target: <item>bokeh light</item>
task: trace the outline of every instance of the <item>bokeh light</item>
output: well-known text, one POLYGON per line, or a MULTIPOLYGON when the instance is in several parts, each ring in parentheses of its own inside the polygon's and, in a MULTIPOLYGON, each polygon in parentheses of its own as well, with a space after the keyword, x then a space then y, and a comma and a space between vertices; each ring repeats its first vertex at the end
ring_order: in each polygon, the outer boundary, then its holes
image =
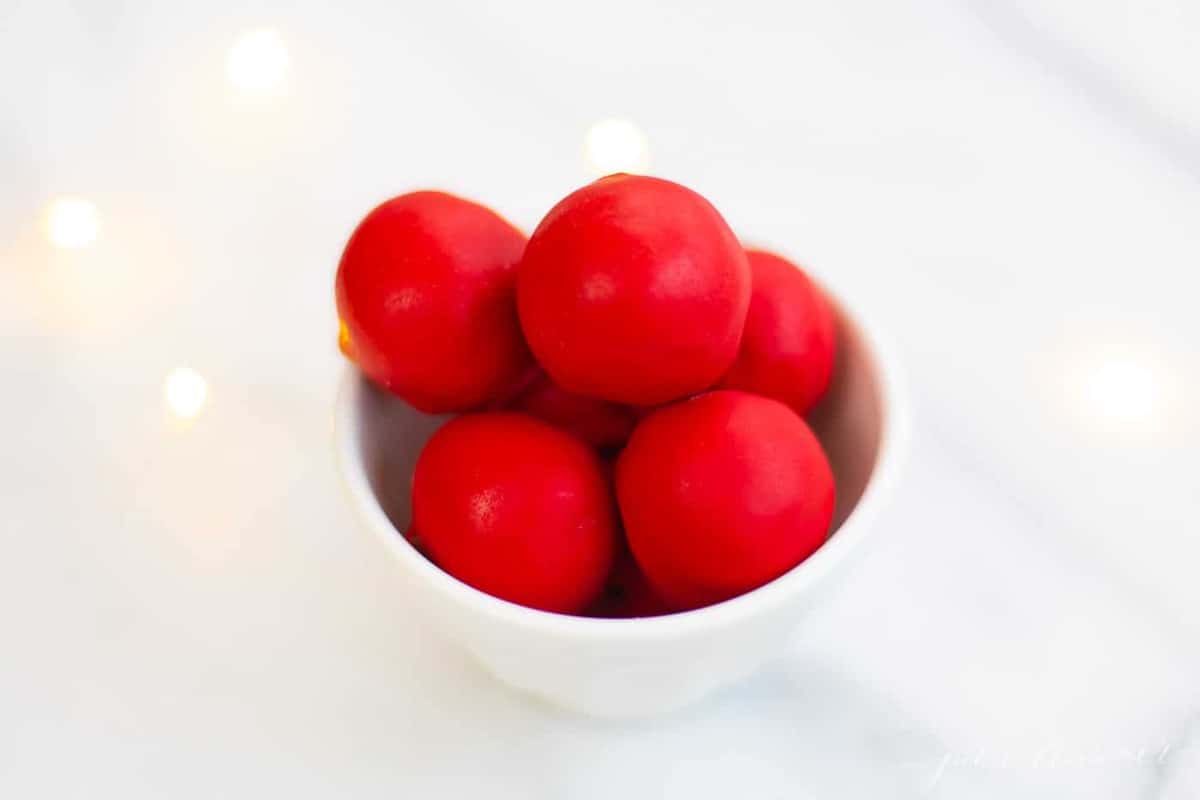
POLYGON ((260 29, 243 34, 229 51, 226 67, 230 82, 240 91, 248 93, 265 93, 280 87, 286 76, 289 64, 288 52, 280 33, 271 29, 260 29))
POLYGON ((95 242, 98 237, 100 229, 99 213, 95 205, 89 200, 79 197, 62 197, 53 201, 48 208, 45 221, 47 237, 54 247, 62 249, 78 249, 86 247, 95 242))
POLYGON ((1180 363, 1164 351, 1160 343, 1138 331, 1123 331, 1120 336, 1110 334, 1106 342, 1097 334, 1091 342, 1083 342, 1057 355, 1058 379, 1063 407, 1071 424, 1097 443, 1117 443, 1150 442, 1166 432, 1187 424, 1187 401, 1189 380, 1179 371, 1180 363))
POLYGON ((1085 413, 1092 422, 1099 427, 1116 430, 1135 430, 1153 427, 1162 410, 1163 390, 1161 377, 1152 365, 1125 354, 1119 354, 1099 359, 1083 373, 1079 388, 1085 413))
POLYGON ((164 386, 164 394, 167 405, 172 414, 184 420, 195 418, 203 408, 207 398, 208 388, 205 378, 194 370, 186 367, 178 367, 171 370, 167 375, 164 386))
POLYGON ((585 139, 585 156, 589 168, 595 175, 605 175, 617 172, 642 173, 649 168, 649 148, 647 138, 635 124, 626 119, 607 119, 596 123, 589 130, 585 139))

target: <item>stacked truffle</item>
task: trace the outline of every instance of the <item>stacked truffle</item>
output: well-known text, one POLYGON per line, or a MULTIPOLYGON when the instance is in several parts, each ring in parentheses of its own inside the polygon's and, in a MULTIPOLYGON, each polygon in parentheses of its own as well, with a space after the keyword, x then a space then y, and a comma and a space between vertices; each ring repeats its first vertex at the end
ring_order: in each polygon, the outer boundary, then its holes
POLYGON ((370 212, 352 234, 339 265, 336 287, 342 350, 371 380, 426 414, 457 414, 431 437, 419 456, 412 482, 412 540, 434 563, 459 580, 502 599, 551 612, 623 617, 657 615, 707 606, 753 590, 795 567, 826 541, 834 508, 834 479, 821 445, 803 419, 830 386, 835 354, 834 319, 821 293, 798 267, 771 253, 744 249, 717 210, 699 194, 665 179, 615 174, 575 191, 552 208, 529 238, 485 206, 439 192, 417 192, 393 198, 370 212))

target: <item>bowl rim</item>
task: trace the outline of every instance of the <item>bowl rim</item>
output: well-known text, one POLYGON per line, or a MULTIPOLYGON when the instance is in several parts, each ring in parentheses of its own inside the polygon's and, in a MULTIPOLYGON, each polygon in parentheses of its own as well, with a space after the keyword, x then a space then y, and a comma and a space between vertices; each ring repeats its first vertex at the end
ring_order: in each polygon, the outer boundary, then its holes
POLYGON ((632 618, 599 618, 568 615, 534 609, 492 596, 459 580, 426 559, 395 529, 372 490, 358 441, 356 413, 369 382, 352 363, 345 366, 334 406, 334 445, 343 486, 362 521, 402 565, 428 589, 489 621, 570 639, 603 642, 669 638, 736 624, 769 612, 821 580, 863 542, 898 481, 908 448, 911 424, 907 391, 901 370, 890 345, 870 316, 845 301, 845 295, 806 267, 805 271, 836 308, 844 326, 852 328, 861 342, 878 382, 882 415, 879 446, 869 478, 859 499, 835 533, 813 554, 784 574, 749 592, 711 606, 659 616, 632 618))

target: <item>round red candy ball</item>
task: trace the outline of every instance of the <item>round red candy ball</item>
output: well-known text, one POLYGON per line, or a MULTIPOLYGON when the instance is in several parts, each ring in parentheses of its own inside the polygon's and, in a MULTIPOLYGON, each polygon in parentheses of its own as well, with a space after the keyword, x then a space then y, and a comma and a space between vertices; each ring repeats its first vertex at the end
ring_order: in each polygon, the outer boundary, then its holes
POLYGON ((471 410, 502 397, 532 363, 520 331, 515 302, 516 267, 526 242, 522 233, 498 215, 481 205, 442 192, 422 191, 394 197, 370 212, 353 233, 342 255, 336 278, 336 295, 343 350, 372 380, 428 414, 471 410))
POLYGON ((719 213, 703 197, 680 185, 657 178, 619 174, 603 178, 570 194, 550 211, 531 236, 518 272, 518 304, 522 328, 535 357, 555 382, 568 391, 631 405, 655 405, 710 388, 728 369, 736 356, 750 296, 750 271, 743 249, 719 213))
POLYGON ((802 418, 779 401, 742 392, 722 389, 659 410, 639 424, 619 458, 616 471, 617 495, 628 541, 641 568, 656 591, 676 608, 696 608, 728 599, 761 586, 799 564, 826 540, 834 508, 834 479, 821 446, 802 418))
POLYGON ((744 390, 780 400, 802 415, 810 411, 827 391, 833 373, 835 353, 835 324, 831 309, 818 288, 799 267, 776 255, 750 249, 747 253, 752 273, 751 301, 737 360, 719 384, 723 388, 744 390))
POLYGON ((582 441, 522 413, 492 412, 461 416, 447 423, 430 438, 415 464, 412 493, 413 524, 430 559, 454 577, 496 597, 537 609, 569 614, 580 612, 599 596, 613 562, 618 534, 611 489, 597 456, 582 441))
POLYGON ((565 431, 598 448, 612 448, 622 446, 632 431, 636 420, 635 413, 631 408, 596 398, 568 392, 557 385, 545 375, 541 375, 513 401, 512 408, 531 415, 565 431))

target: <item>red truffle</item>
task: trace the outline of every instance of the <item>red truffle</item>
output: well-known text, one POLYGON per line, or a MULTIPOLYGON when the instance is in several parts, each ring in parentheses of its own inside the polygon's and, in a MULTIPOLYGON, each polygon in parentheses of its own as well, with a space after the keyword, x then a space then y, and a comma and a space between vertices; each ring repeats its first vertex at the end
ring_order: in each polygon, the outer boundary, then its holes
POLYGON ((412 488, 413 523, 430 558, 454 577, 491 595, 533 608, 568 614, 580 612, 599 596, 614 559, 618 531, 610 486, 597 456, 580 440, 526 415, 501 411, 460 416, 436 431, 418 457, 412 488))
POLYGON ((750 269, 743 249, 719 213, 703 197, 680 185, 657 178, 619 174, 603 178, 570 194, 550 211, 531 236, 518 272, 518 304, 522 328, 535 357, 554 381, 568 391, 631 405, 655 405, 711 388, 730 367, 736 356, 750 296, 750 269))
POLYGON ((752 273, 752 296, 737 360, 719 384, 723 388, 744 390, 780 400, 802 415, 811 410, 828 389, 833 372, 835 353, 835 326, 832 312, 818 288, 799 267, 776 255, 751 249, 747 253, 752 273))
POLYGON ((616 471, 617 495, 629 545, 651 585, 673 606, 686 609, 712 604, 750 591, 788 571, 813 553, 827 538, 834 507, 834 481, 822 447, 802 418, 778 401, 741 391, 714 391, 655 412, 639 424, 619 458, 616 471))
POLYGON ((632 431, 636 420, 634 411, 629 407, 599 399, 569 392, 558 386, 543 374, 513 402, 512 408, 531 415, 576 436, 596 448, 614 448, 623 445, 632 431))
POLYGON ((442 192, 422 191, 394 197, 371 211, 353 233, 343 253, 336 277, 336 300, 341 323, 340 344, 344 352, 373 380, 420 410, 433 414, 469 410, 496 400, 515 383, 532 362, 520 331, 515 302, 516 267, 526 242, 522 233, 488 208, 442 192))

